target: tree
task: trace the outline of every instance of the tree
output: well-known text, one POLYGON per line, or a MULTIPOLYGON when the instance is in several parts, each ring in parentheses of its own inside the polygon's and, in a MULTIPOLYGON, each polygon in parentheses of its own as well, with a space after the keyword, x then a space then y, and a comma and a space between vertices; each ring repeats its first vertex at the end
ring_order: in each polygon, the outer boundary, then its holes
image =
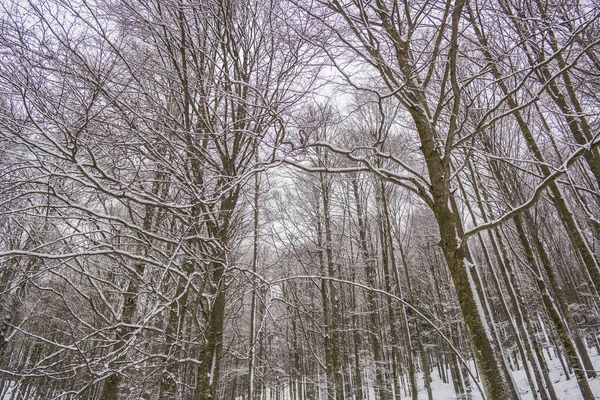
MULTIPOLYGON (((458 225, 460 217, 450 207, 452 172, 451 168, 452 148, 459 132, 462 101, 458 70, 459 33, 464 2, 458 2, 453 6, 448 1, 443 9, 438 9, 436 5, 402 5, 397 2, 351 3, 345 4, 335 1, 315 2, 313 8, 297 3, 327 28, 336 33, 339 46, 358 57, 378 74, 383 86, 370 88, 374 90, 387 91, 379 96, 392 96, 405 107, 412 120, 420 141, 427 177, 416 175, 411 177, 399 174, 389 177, 416 192, 432 209, 438 224, 443 252, 455 286, 486 394, 491 399, 511 397, 516 398, 515 389, 501 367, 499 357, 491 345, 492 338, 488 336, 484 318, 478 312, 476 293, 469 276, 464 241, 459 241, 458 225), (445 64, 446 71, 439 85, 434 85, 432 79, 437 62, 445 64), (424 30, 423 16, 441 21, 439 31, 424 30), (421 48, 417 39, 421 34, 434 39, 421 48), (437 104, 430 101, 444 98, 450 95, 450 100, 441 101, 437 104), (442 120, 444 112, 448 112, 449 118, 442 120), (429 95, 433 91, 437 91, 438 95, 429 95), (446 84, 450 91, 446 92, 446 84)), ((339 70, 348 77, 352 74, 338 61, 339 70)), ((410 175, 414 172, 401 163, 401 168, 410 175)))
POLYGON ((584 341, 595 337, 598 314, 598 160, 596 76, 598 72, 597 6, 583 2, 444 1, 348 0, 285 1, 101 0, 89 1, 29 0, 1 4, 0 26, 0 398, 181 399, 292 397, 362 398, 374 392, 377 398, 418 397, 417 371, 422 370, 430 399, 438 396, 429 384, 431 375, 453 383, 457 397, 469 397, 473 384, 480 386, 467 360, 474 359, 486 399, 518 399, 510 369, 525 367, 534 398, 556 399, 542 349, 563 349, 585 399, 594 397, 587 378, 594 376, 584 341))
MULTIPOLYGON (((207 4, 186 2, 112 3, 66 2, 12 3, 3 19, 3 59, 2 84, 6 94, 8 110, 3 115, 3 134, 25 158, 18 168, 25 178, 9 176, 4 194, 9 216, 18 199, 34 198, 36 214, 52 216, 61 235, 68 238, 70 248, 50 245, 56 239, 48 235, 35 245, 41 262, 67 266, 96 293, 97 301, 76 284, 69 295, 53 288, 57 300, 73 310, 78 302, 90 303, 90 321, 76 314, 70 324, 87 328, 64 343, 63 353, 75 352, 84 336, 104 343, 85 355, 74 371, 91 368, 99 379, 76 382, 72 390, 104 381, 100 398, 114 398, 124 389, 123 379, 134 380, 139 374, 136 365, 144 364, 151 372, 148 378, 160 383, 160 398, 182 396, 217 397, 229 279, 236 257, 234 250, 240 238, 238 201, 248 179, 272 159, 272 150, 283 137, 283 119, 310 84, 305 67, 314 52, 302 42, 295 39, 277 19, 293 15, 284 4, 231 1, 207 4), (24 195, 14 197, 9 190, 20 185, 24 195), (193 337, 198 338, 192 348, 183 348, 193 337), (105 258, 110 268, 100 268, 105 258)), ((29 251, 19 242, 1 253, 11 264, 32 259, 29 251)), ((45 338, 52 333, 42 331, 22 333, 45 338)), ((72 280, 72 273, 52 280, 72 280)))

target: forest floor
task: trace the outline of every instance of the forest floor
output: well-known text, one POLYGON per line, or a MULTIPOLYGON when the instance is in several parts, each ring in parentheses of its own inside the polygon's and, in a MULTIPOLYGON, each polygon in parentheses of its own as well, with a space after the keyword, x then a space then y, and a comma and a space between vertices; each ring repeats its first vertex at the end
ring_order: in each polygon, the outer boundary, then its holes
MULTIPOLYGON (((550 375, 552 379, 557 396, 559 400, 583 400, 576 379, 572 373, 568 381, 557 357, 553 357, 552 361, 547 357, 548 365, 550 369, 550 375)), ((443 383, 435 369, 432 373, 432 391, 434 400, 457 400, 452 383, 443 383)), ((533 400, 534 398, 531 392, 524 369, 513 371, 513 377, 518 389, 522 400, 533 400)), ((596 399, 600 399, 600 377, 589 380, 591 387, 596 399)), ((419 394, 419 400, 428 400, 427 393, 424 387, 422 373, 418 375, 419 394)), ((600 355, 592 355, 591 359, 597 371, 600 371, 600 355)), ((481 400, 482 398, 478 391, 476 386, 473 386, 472 400, 481 400)), ((401 400, 410 400, 410 396, 404 396, 401 400)), ((594 354, 596 350, 590 350, 590 354, 594 354)))
MULTIPOLYGON (((568 381, 558 358, 554 357, 550 360, 547 355, 546 360, 547 360, 556 393, 559 400, 583 400, 575 377, 571 373, 568 381)), ((444 383, 440 378, 436 369, 434 369, 431 374, 432 378, 432 392, 434 400, 467 400, 467 398, 458 398, 455 393, 452 382, 444 383)), ((531 390, 528 384, 525 372, 522 368, 513 372, 513 378, 519 391, 521 400, 534 400, 531 390)), ((418 372, 417 375, 418 390, 419 400, 428 400, 427 393, 424 385, 422 373, 418 372)), ((291 398, 287 387, 280 392, 279 397, 267 389, 264 398, 269 399, 273 399, 277 398, 286 400, 291 398)), ((591 387, 596 399, 600 399, 600 377, 589 380, 591 387)), ((472 385, 472 392, 469 400, 483 400, 479 392, 476 385, 472 385)), ((596 370, 600 372, 600 355, 590 355, 596 370)), ((10 389, 4 396, 0 395, 0 400, 6 400, 13 399, 12 391, 10 389)), ((405 393, 400 400, 411 400, 409 393, 405 393)), ((375 400, 374 392, 371 387, 369 400, 375 400)), ((590 354, 595 353, 595 350, 590 350, 590 354)), ((471 371, 476 370, 471 364, 471 371)))

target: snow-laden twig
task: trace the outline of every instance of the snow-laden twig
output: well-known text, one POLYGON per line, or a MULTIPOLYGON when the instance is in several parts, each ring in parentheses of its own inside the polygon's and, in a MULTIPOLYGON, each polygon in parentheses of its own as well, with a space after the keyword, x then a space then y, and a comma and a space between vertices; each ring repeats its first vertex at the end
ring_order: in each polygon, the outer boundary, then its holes
POLYGON ((494 228, 519 215, 534 206, 547 188, 555 182, 559 177, 568 172, 569 169, 585 152, 590 151, 600 146, 600 132, 586 145, 580 147, 575 151, 564 161, 562 165, 549 175, 541 182, 527 201, 511 210, 495 220, 479 225, 468 231, 463 236, 462 245, 464 245, 469 237, 486 230, 494 228))

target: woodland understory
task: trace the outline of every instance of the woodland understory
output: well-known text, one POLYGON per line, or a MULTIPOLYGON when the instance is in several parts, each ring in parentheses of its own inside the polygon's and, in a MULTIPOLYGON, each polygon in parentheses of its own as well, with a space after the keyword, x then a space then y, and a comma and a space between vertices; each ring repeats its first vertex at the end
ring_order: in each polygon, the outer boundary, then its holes
POLYGON ((433 400, 432 377, 453 386, 455 398, 498 400, 538 399, 560 400, 548 361, 559 360, 562 377, 577 383, 579 399, 593 400, 598 376, 590 356, 600 355, 600 6, 593 0, 6 0, 0 3, 0 399, 181 400, 418 399, 420 391, 433 400), (519 369, 526 375, 527 388, 518 387, 511 374, 519 369))

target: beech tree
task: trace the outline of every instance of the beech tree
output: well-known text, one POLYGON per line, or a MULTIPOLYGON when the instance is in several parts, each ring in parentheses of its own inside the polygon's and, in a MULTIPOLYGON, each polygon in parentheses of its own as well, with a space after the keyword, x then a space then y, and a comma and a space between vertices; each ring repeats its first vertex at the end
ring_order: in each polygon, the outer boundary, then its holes
MULTIPOLYGON (((238 202, 246 181, 270 159, 274 147, 283 136, 282 125, 286 115, 312 81, 305 66, 314 52, 276 21, 294 12, 279 4, 224 2, 206 4, 181 2, 54 2, 7 3, 3 20, 3 55, 2 86, 6 99, 2 116, 3 137, 22 158, 8 165, 15 173, 4 174, 3 216, 17 222, 23 213, 47 220, 50 231, 21 223, 24 240, 6 243, 3 249, 8 287, 38 277, 37 288, 47 295, 45 301, 64 305, 71 315, 64 322, 77 331, 60 340, 51 332, 30 328, 6 315, 5 320, 17 329, 13 335, 41 343, 46 355, 33 362, 30 372, 58 368, 54 378, 67 379, 69 371, 89 371, 94 378, 76 380, 71 387, 63 380, 58 390, 98 392, 102 400, 126 395, 122 380, 136 381, 142 369, 150 373, 143 380, 159 383, 159 398, 217 397, 229 282, 236 259, 233 249, 239 239, 238 202), (81 360, 60 366, 60 361, 72 356, 81 360), (194 346, 184 349, 193 337, 194 346)), ((31 314, 30 303, 21 306, 31 314)), ((58 308, 50 314, 65 315, 58 308)))
POLYGON ((600 315, 598 127, 598 6, 586 1, 494 1, 300 0, 286 1, 102 0, 86 1, 30 0, 4 2, 0 8, 0 398, 169 399, 417 399, 423 385, 429 399, 440 397, 431 381, 442 380, 462 399, 479 389, 486 400, 520 399, 524 390, 535 399, 559 399, 551 358, 557 356, 565 380, 574 376, 584 400, 595 397, 590 381, 596 374, 589 348, 600 349, 597 338, 600 315), (528 386, 511 378, 515 369, 525 369, 528 386))
MULTIPOLYGON (((495 340, 489 333, 485 315, 480 312, 483 299, 469 270, 477 271, 469 252, 467 238, 489 227, 483 225, 464 233, 461 212, 455 207, 456 165, 463 165, 465 158, 455 151, 463 144, 485 133, 481 128, 503 116, 495 116, 494 111, 506 107, 516 109, 510 89, 503 90, 505 98, 488 100, 489 109, 474 127, 470 127, 465 119, 469 111, 486 93, 476 78, 488 68, 494 73, 499 69, 489 56, 486 64, 468 63, 462 52, 470 49, 469 34, 480 35, 479 25, 467 17, 472 8, 468 2, 403 3, 394 1, 346 2, 333 0, 296 3, 334 36, 323 48, 346 82, 382 98, 393 98, 406 109, 404 116, 411 119, 414 131, 418 137, 426 174, 421 174, 401 159, 395 158, 396 168, 392 171, 382 168, 374 159, 393 156, 393 152, 366 156, 355 147, 337 147, 324 141, 316 141, 313 145, 326 147, 355 161, 358 169, 367 169, 416 193, 432 209, 438 225, 442 248, 457 294, 486 395, 490 399, 517 398, 516 390, 500 353, 492 344, 495 340)), ((550 187, 554 201, 574 243, 580 251, 593 281, 597 269, 555 183, 558 174, 548 168, 524 122, 519 118, 520 110, 512 112, 521 127, 545 179, 538 188, 535 198, 540 196, 545 187, 550 187)), ((534 204, 533 200, 523 204, 490 225, 499 224, 534 204)), ((508 87, 500 74, 494 74, 494 83, 503 88, 508 87)), ((584 153, 584 149, 569 156, 567 166, 584 153)), ((543 67, 532 66, 533 73, 543 73, 543 67)), ((592 394, 583 390, 587 383, 581 380, 583 395, 588 397, 592 394)), ((486 52, 488 43, 481 40, 481 51, 486 52)), ((589 137, 586 146, 594 147, 594 139, 589 137)), ((373 148, 377 149, 377 141, 373 141, 373 148)), ((554 40, 549 46, 557 47, 554 40)), ((521 20, 513 19, 518 26, 521 20)))

